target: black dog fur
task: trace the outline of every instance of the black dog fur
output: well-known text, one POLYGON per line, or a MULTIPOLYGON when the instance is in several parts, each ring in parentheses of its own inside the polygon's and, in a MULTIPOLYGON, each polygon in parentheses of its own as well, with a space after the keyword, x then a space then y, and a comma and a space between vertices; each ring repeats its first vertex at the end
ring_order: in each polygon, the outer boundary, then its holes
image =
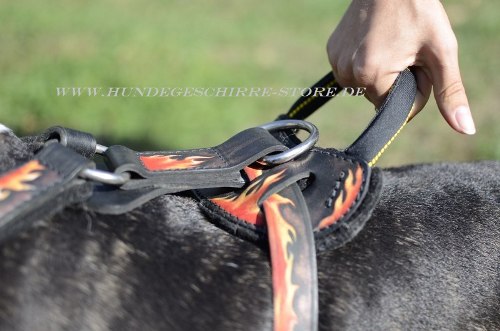
MULTIPOLYGON (((273 321, 271 275, 267 252, 219 229, 206 220, 195 201, 187 197, 171 195, 158 198, 125 215, 109 216, 90 213, 77 206, 70 207, 48 219, 40 215, 40 221, 32 228, 0 245, 0 330, 271 330, 273 321)), ((338 250, 321 252, 318 256, 320 313, 320 330, 500 330, 500 162, 491 161, 465 164, 443 164, 410 166, 385 170, 383 196, 370 221, 354 240, 338 250)), ((4 171, 30 157, 30 150, 10 132, 0 135, 0 171, 4 171)))

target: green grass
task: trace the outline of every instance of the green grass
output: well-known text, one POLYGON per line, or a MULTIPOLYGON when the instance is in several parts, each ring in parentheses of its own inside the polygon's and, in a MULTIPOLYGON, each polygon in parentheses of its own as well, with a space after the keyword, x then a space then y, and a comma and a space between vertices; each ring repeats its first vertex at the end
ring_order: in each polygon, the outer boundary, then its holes
MULTIPOLYGON (((151 98, 56 97, 56 86, 214 86, 256 86, 261 87, 308 86, 329 70, 325 49, 327 40, 349 2, 325 0, 306 3, 302 1, 245 2, 233 1, 151 1, 138 3, 133 1, 24 1, 0 3, 0 19, 2 30, 0 37, 0 120, 21 135, 39 132, 50 125, 59 124, 91 132, 109 142, 130 144, 146 148, 182 148, 208 146, 218 143, 240 130, 271 120, 284 111, 295 101, 290 97, 252 98, 248 97, 228 98, 203 97, 151 98)), ((500 21, 497 14, 500 10, 500 3, 480 0, 470 1, 444 1, 460 43, 462 72, 479 132, 473 137, 460 136, 448 128, 433 102, 401 134, 381 159, 380 165, 452 160, 500 159, 500 123, 499 119, 500 81, 496 78, 500 60, 500 21)), ((344 97, 334 101, 310 119, 321 128, 321 145, 339 147, 347 146, 365 126, 372 114, 372 107, 364 98, 344 97)))

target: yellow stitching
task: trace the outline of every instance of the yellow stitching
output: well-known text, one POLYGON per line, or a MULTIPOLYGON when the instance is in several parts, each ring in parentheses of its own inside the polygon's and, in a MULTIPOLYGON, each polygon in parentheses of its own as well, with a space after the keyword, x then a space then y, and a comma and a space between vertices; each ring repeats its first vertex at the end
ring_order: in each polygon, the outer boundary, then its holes
MULTIPOLYGON (((302 109, 308 104, 315 98, 317 98, 317 96, 315 94, 305 100, 294 109, 291 111, 289 117, 292 118, 302 109)), ((324 86, 325 87, 327 88, 330 87, 336 83, 336 82, 335 78, 334 80, 324 86)))
POLYGON ((388 147, 400 132, 408 122, 410 118, 410 114, 412 114, 415 104, 414 104, 407 117, 402 125, 398 130, 384 146, 377 154, 368 164, 371 167, 375 164, 388 147))
MULTIPOLYGON (((315 98, 317 98, 317 96, 315 94, 305 100, 295 108, 289 112, 289 117, 292 118, 302 109, 308 104, 315 98)), ((327 88, 332 86, 332 85, 336 84, 336 80, 334 79, 329 83, 324 86, 325 87, 327 88)))

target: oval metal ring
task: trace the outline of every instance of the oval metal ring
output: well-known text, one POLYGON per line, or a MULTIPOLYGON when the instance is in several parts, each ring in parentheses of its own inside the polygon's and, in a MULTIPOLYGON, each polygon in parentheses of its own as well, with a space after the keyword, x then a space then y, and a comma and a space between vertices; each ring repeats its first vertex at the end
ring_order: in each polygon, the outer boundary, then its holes
POLYGON ((309 122, 298 120, 288 120, 281 120, 267 123, 258 127, 271 131, 286 129, 302 129, 310 133, 309 137, 295 147, 280 153, 272 155, 268 155, 262 158, 261 161, 268 164, 277 165, 287 162, 295 158, 309 150, 315 145, 319 138, 319 132, 316 126, 309 122))
POLYGON ((101 183, 106 184, 119 186, 125 184, 130 178, 130 173, 122 173, 118 174, 105 171, 97 169, 92 169, 88 168, 82 170, 78 175, 82 178, 87 179, 101 183))

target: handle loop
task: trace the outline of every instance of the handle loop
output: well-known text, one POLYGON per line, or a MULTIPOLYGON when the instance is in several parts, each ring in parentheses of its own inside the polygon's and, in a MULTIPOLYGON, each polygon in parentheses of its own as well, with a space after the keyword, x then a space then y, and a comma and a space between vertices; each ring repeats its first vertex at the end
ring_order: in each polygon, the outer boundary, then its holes
MULTIPOLYGON (((345 149, 345 153, 364 160, 368 162, 370 166, 373 166, 388 146, 394 139, 408 121, 416 97, 417 87, 415 76, 409 69, 405 69, 398 76, 390 90, 388 95, 376 114, 367 127, 361 134, 349 147, 345 149)), ((333 96, 318 97, 314 93, 309 96, 299 98, 293 105, 284 118, 304 119, 330 100, 333 96)), ((323 87, 336 87, 340 90, 343 88, 339 86, 332 72, 330 72, 314 85, 312 89, 323 87)))

